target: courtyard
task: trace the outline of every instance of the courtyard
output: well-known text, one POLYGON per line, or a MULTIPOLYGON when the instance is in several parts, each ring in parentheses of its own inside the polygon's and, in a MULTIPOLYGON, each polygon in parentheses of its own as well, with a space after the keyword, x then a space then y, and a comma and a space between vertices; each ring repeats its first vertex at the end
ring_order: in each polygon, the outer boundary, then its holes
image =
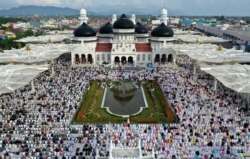
POLYGON ((72 120, 72 124, 84 124, 91 123, 89 124, 110 123, 121 123, 125 122, 129 119, 131 123, 173 123, 177 122, 176 115, 170 107, 159 85, 156 80, 145 81, 138 83, 134 82, 108 81, 92 80, 90 88, 85 94, 77 112, 72 120), (122 87, 120 83, 125 83, 125 85, 132 84, 126 87, 132 87, 134 86, 134 90, 126 92, 122 87), (123 94, 119 96, 119 92, 114 91, 114 85, 118 85, 117 89, 122 90, 123 94))

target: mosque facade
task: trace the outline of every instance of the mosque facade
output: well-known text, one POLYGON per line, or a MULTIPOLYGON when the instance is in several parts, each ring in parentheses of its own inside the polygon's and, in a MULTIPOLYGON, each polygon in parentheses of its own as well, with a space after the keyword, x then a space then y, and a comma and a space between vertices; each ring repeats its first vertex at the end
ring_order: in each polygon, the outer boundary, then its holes
POLYGON ((72 65, 79 65, 86 64, 99 65, 106 64, 112 67, 119 66, 129 66, 133 67, 140 66, 144 66, 150 64, 164 64, 168 62, 175 62, 176 56, 175 51, 171 49, 166 49, 165 46, 168 41, 171 41, 174 34, 173 30, 168 26, 168 13, 166 9, 161 10, 160 20, 161 24, 150 31, 144 26, 140 22, 136 22, 136 16, 132 15, 130 19, 123 13, 118 19, 116 15, 112 15, 112 21, 105 24, 100 28, 98 33, 92 28, 87 24, 88 20, 87 13, 85 9, 81 9, 79 19, 80 25, 74 32, 74 36, 73 40, 79 42, 80 46, 71 52, 72 60, 72 65))

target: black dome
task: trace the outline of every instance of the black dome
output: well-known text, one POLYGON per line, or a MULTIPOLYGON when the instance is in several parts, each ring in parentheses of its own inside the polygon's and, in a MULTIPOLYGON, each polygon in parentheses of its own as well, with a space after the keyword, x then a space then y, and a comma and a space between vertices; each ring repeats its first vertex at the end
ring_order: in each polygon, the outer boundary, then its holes
POLYGON ((140 22, 137 22, 135 28, 135 33, 142 34, 144 34, 148 33, 148 32, 147 28, 143 26, 140 22))
POLYGON ((107 23, 100 28, 99 31, 100 34, 109 34, 113 33, 113 27, 111 23, 109 22, 107 23))
POLYGON ((168 27, 163 23, 157 27, 156 28, 152 30, 151 35, 151 36, 156 37, 173 37, 174 33, 172 29, 168 27))
POLYGON ((124 14, 122 14, 122 16, 114 23, 113 28, 118 29, 133 29, 135 26, 133 22, 124 14))
POLYGON ((88 25, 85 23, 84 23, 78 27, 74 32, 74 36, 77 37, 89 37, 96 36, 96 31, 88 25))

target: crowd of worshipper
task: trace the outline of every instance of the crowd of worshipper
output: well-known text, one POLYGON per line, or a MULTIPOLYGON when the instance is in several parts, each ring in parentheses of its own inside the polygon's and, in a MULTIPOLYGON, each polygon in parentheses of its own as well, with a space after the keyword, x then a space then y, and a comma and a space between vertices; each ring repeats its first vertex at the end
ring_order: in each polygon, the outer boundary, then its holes
POLYGON ((0 158, 84 158, 89 159, 110 157, 110 143, 120 148, 133 147, 137 147, 139 143, 144 157, 154 154, 154 158, 185 159, 215 159, 225 158, 230 159, 236 158, 238 153, 250 152, 250 125, 248 120, 242 120, 246 115, 247 104, 245 100, 232 91, 226 88, 221 84, 218 85, 218 90, 214 92, 212 78, 208 75, 204 73, 193 75, 193 62, 185 56, 179 56, 177 60, 177 67, 169 68, 158 68, 151 70, 126 71, 119 69, 108 69, 101 66, 97 68, 92 68, 70 67, 70 57, 64 55, 57 59, 53 66, 55 71, 53 75, 51 69, 40 74, 34 81, 35 91, 32 91, 30 84, 9 94, 0 95, 0 158), (71 121, 77 110, 84 95, 88 90, 93 79, 108 80, 126 80, 128 79, 142 81, 152 79, 157 76, 158 81, 164 92, 167 99, 179 118, 179 122, 174 124, 131 124, 127 123, 119 124, 98 124, 72 125, 71 121))

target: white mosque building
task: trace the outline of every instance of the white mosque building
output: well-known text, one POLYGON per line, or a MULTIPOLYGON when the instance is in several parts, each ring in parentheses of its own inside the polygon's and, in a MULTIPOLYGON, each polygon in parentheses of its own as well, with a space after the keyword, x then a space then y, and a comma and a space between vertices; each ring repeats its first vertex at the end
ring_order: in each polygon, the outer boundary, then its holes
POLYGON ((71 54, 72 58, 72 65, 79 65, 90 64, 95 65, 108 64, 112 67, 119 66, 131 66, 129 67, 144 66, 150 64, 164 64, 168 62, 175 62, 176 56, 175 51, 170 48, 165 47, 167 42, 172 40, 174 33, 172 29, 168 27, 168 13, 166 9, 162 10, 160 18, 161 24, 155 28, 150 32, 140 22, 136 22, 136 16, 132 15, 130 19, 124 14, 117 19, 116 15, 112 15, 112 23, 108 22, 100 28, 98 33, 92 28, 87 24, 88 20, 87 13, 85 9, 80 9, 80 15, 79 20, 81 25, 74 31, 74 41, 80 42, 80 46, 74 50, 71 54))

